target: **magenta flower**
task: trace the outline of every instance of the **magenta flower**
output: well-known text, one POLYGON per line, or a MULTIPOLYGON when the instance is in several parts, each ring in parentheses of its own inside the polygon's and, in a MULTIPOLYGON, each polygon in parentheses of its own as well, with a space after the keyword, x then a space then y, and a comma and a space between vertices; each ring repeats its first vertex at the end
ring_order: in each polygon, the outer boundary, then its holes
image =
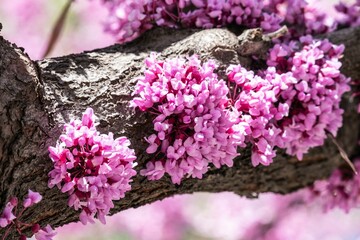
POLYGON ((130 141, 123 136, 114 140, 112 132, 107 135, 99 133, 96 129, 96 118, 91 108, 88 108, 83 115, 82 120, 75 119, 71 120, 69 124, 64 125, 65 132, 61 135, 56 147, 49 147, 50 157, 54 164, 54 169, 50 171, 48 184, 50 188, 57 186, 62 192, 70 195, 68 205, 76 210, 81 209, 80 219, 84 225, 89 221, 92 222, 95 215, 102 223, 105 223, 105 217, 114 206, 112 201, 122 199, 125 195, 125 193, 131 189, 130 183, 132 178, 136 173, 133 168, 135 159, 134 150, 130 149, 130 141))
MULTIPOLYGON (((282 91, 285 91, 290 85, 296 81, 291 75, 287 74, 280 75, 275 73, 275 69, 271 68, 264 78, 257 75, 252 71, 249 71, 239 65, 236 66, 232 65, 227 70, 228 81, 234 84, 233 89, 232 100, 236 109, 239 113, 239 120, 245 128, 246 137, 245 142, 252 144, 252 162, 253 166, 257 166, 258 164, 267 165, 271 164, 276 154, 274 147, 278 145, 280 138, 281 129, 279 129, 276 123, 289 113, 289 105, 286 103, 282 104, 278 104, 278 99, 282 91)), ((241 131, 240 134, 244 135, 241 131)))
MULTIPOLYGON (((125 41, 156 25, 171 27, 197 27, 206 28, 221 27, 228 24, 237 24, 246 28, 260 27, 267 32, 276 30, 285 24, 289 27, 289 34, 273 41, 278 43, 269 52, 267 62, 268 68, 253 72, 238 66, 230 66, 227 71, 230 89, 214 73, 215 65, 209 62, 202 65, 193 58, 188 61, 181 59, 159 61, 153 56, 145 60, 146 69, 137 84, 131 105, 154 114, 154 133, 144 139, 149 143, 146 153, 153 154, 153 158, 140 173, 151 179, 159 179, 167 172, 175 183, 179 183, 184 176, 201 177, 207 170, 209 162, 218 167, 223 165, 232 166, 232 159, 236 154, 236 147, 252 144, 252 165, 270 165, 276 155, 275 147, 285 148, 288 154, 296 155, 300 160, 310 148, 322 145, 328 133, 335 136, 342 123, 342 111, 339 106, 342 94, 349 90, 349 79, 340 73, 340 59, 344 47, 333 45, 328 40, 316 41, 304 34, 319 34, 329 32, 336 28, 338 23, 303 0, 291 0, 245 1, 221 0, 211 1, 201 0, 163 1, 143 0, 135 4, 130 1, 105 1, 111 8, 110 16, 117 15, 122 19, 113 21, 120 27, 113 34, 125 31, 131 35, 121 35, 120 41, 125 41), (219 144, 225 139, 229 140, 226 147, 219 144), (214 89, 214 83, 220 85, 219 91, 214 89), (133 19, 137 24, 132 24, 133 19), (131 26, 131 31, 126 30, 131 26)), ((348 11, 345 5, 339 5, 339 11, 348 11)))
POLYGON ((26 199, 24 200, 23 205, 26 208, 30 207, 35 204, 41 201, 42 200, 42 196, 37 192, 34 192, 29 189, 28 191, 28 195, 26 199))
MULTIPOLYGON (((18 203, 18 199, 16 197, 12 197, 5 207, 3 211, 0 216, 0 227, 4 228, 7 227, 5 234, 2 239, 7 239, 6 237, 8 236, 10 228, 14 227, 19 234, 19 239, 24 239, 25 240, 28 238, 21 232, 32 224, 24 223, 21 218, 26 208, 28 208, 41 201, 42 197, 38 192, 34 192, 29 189, 26 197, 23 202, 23 209, 19 209, 18 203)), ((31 229, 33 234, 35 234, 35 238, 39 240, 50 240, 57 234, 52 229, 50 225, 48 225, 43 229, 41 229, 39 224, 34 224, 31 229)))
POLYGON ((7 203, 1 215, 0 216, 0 227, 4 228, 8 226, 16 217, 13 213, 14 206, 15 208, 17 204, 17 202, 18 201, 11 201, 7 203), (16 204, 14 204, 15 202, 16 204))
POLYGON ((290 32, 287 38, 293 39, 297 39, 302 36, 308 34, 321 34, 333 31, 337 28, 337 22, 330 16, 324 13, 318 9, 313 4, 309 4, 307 0, 268 0, 264 7, 267 11, 277 16, 277 18, 282 18, 284 22, 281 22, 281 25, 288 25, 290 32))
MULTIPOLYGON (((349 212, 351 208, 360 207, 360 200, 359 196, 360 192, 360 179, 359 175, 354 174, 350 169, 336 169, 332 174, 327 180, 319 180, 315 182, 313 186, 309 188, 309 201, 318 201, 322 203, 324 211, 328 211, 334 208, 342 208, 345 212, 349 212)), ((354 163, 355 167, 358 172, 360 171, 360 159, 355 159, 354 163)))
POLYGON ((299 49, 298 44, 294 41, 284 44, 277 44, 270 50, 268 62, 269 68, 264 71, 259 71, 258 75, 239 66, 230 66, 227 71, 229 81, 235 84, 232 96, 235 108, 240 112, 240 122, 249 124, 250 130, 246 136, 246 142, 252 143, 252 162, 254 166, 260 164, 269 165, 275 155, 275 147, 285 148, 288 154, 295 155, 301 160, 303 156, 310 148, 322 145, 327 137, 327 133, 331 133, 334 137, 342 124, 342 115, 343 111, 340 107, 341 96, 349 89, 349 79, 340 73, 341 62, 339 60, 343 51, 344 47, 331 44, 328 40, 316 41, 309 36, 300 38, 303 47, 299 49))
POLYGON ((156 26, 161 26, 173 28, 210 28, 223 27, 230 24, 235 24, 242 27, 249 28, 261 27, 266 32, 272 32, 280 28, 281 25, 288 25, 290 32, 285 39, 296 39, 306 34, 322 34, 335 30, 338 23, 342 24, 355 26, 359 24, 359 3, 348 6, 340 3, 337 8, 339 12, 346 16, 337 20, 320 11, 316 7, 312 6, 305 0, 270 0, 266 1, 254 0, 182 0, 178 1, 170 0, 142 0, 136 1, 126 0, 122 1, 116 0, 103 0, 104 5, 109 11, 109 15, 105 25, 106 31, 116 37, 119 42, 129 41, 137 37, 146 31, 156 26))
POLYGON ((360 1, 354 1, 353 3, 349 4, 343 3, 345 2, 340 1, 335 7, 337 11, 337 22, 343 27, 353 27, 360 26, 360 1))
POLYGON ((179 58, 163 61, 157 60, 153 53, 145 62, 147 68, 143 76, 139 78, 135 91, 136 96, 130 104, 134 107, 138 107, 143 111, 148 111, 154 114, 154 133, 145 139, 149 144, 146 152, 153 155, 152 159, 140 173, 152 180, 161 178, 166 172, 170 175, 173 182, 179 184, 182 178, 189 176, 201 179, 211 163, 218 168, 223 165, 232 166, 234 157, 238 155, 236 149, 239 145, 244 146, 244 136, 235 136, 235 132, 243 130, 242 126, 237 126, 238 121, 237 112, 229 108, 228 89, 224 81, 218 80, 214 70, 216 66, 212 60, 201 65, 197 57, 192 57, 187 60, 179 58))
POLYGON ((121 42, 132 40, 147 30, 157 26, 162 26, 174 28, 185 27, 193 27, 206 28, 221 27, 227 24, 235 23, 249 28, 261 26, 266 31, 273 31, 279 28, 283 18, 277 14, 273 14, 265 8, 263 1, 256 0, 248 1, 218 0, 217 1, 195 0, 182 0, 178 1, 168 0, 145 0, 133 1, 129 0, 123 1, 113 0, 111 1, 103 0, 105 6, 109 11, 109 16, 105 24, 106 31, 113 35, 121 42))
POLYGON ((341 62, 339 60, 345 47, 331 44, 328 40, 314 40, 309 36, 299 38, 303 47, 299 49, 291 42, 287 47, 286 44, 276 45, 270 53, 270 58, 268 64, 275 67, 280 72, 290 72, 296 81, 281 93, 281 103, 289 105, 289 115, 284 117, 277 125, 281 130, 281 142, 276 145, 282 148, 286 148, 288 154, 295 155, 300 159, 310 148, 322 145, 327 137, 327 132, 335 136, 342 123, 342 115, 343 111, 340 107, 341 98, 344 93, 350 90, 349 84, 350 80, 340 73, 341 62))

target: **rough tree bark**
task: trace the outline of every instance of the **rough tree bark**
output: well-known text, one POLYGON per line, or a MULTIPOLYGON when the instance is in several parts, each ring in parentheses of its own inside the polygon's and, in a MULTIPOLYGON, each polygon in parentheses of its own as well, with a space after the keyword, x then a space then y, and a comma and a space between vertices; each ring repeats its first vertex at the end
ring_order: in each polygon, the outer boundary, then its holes
MULTIPOLYGON (((81 117, 81 113, 88 107, 92 107, 100 120, 99 130, 105 132, 111 131, 117 136, 125 135, 130 139, 138 157, 137 171, 142 169, 149 158, 145 151, 147 145, 143 138, 151 133, 151 120, 148 115, 132 109, 128 107, 135 82, 131 79, 141 74, 144 59, 152 51, 160 53, 160 57, 165 58, 196 53, 203 59, 216 58, 220 65, 220 75, 228 63, 240 63, 248 67, 252 66, 251 59, 241 55, 247 44, 240 46, 236 35, 225 29, 199 30, 182 30, 154 29, 131 43, 124 45, 116 45, 88 52, 38 61, 32 61, 21 48, 11 44, 0 36, 0 211, 12 195, 22 199, 29 189, 40 192, 44 197, 41 202, 24 213, 23 220, 32 223, 37 222, 43 225, 47 223, 57 226, 78 220, 78 213, 67 206, 67 196, 55 188, 50 190, 47 186, 47 175, 51 168, 51 161, 48 156, 47 148, 54 145, 62 130, 62 124, 74 116, 81 117)), ((327 177, 333 169, 343 163, 336 147, 328 141, 325 145, 314 149, 300 161, 279 151, 273 164, 268 167, 259 166, 255 168, 251 166, 249 148, 242 151, 232 168, 224 167, 220 169, 211 168, 202 180, 196 179, 186 179, 179 185, 173 185, 167 176, 158 181, 147 181, 144 177, 136 176, 132 184, 132 189, 123 200, 117 201, 113 213, 132 207, 137 207, 172 195, 199 192, 212 192, 231 191, 243 196, 254 197, 263 192, 288 193, 311 184, 314 180, 327 177)), ((360 79, 360 28, 340 30, 329 35, 332 42, 346 44, 343 72, 354 79, 360 79)), ((344 115, 344 126, 339 132, 337 139, 350 156, 356 154, 360 122, 356 110, 356 104, 349 94, 343 99, 344 115)), ((5 232, 0 228, 0 236, 5 232)))

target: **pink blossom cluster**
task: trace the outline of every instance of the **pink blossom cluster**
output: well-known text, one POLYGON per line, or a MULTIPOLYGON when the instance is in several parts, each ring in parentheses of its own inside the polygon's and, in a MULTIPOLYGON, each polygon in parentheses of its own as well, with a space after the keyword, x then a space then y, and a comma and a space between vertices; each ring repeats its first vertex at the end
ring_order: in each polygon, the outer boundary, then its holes
POLYGON ((340 73, 341 64, 339 60, 343 51, 343 46, 332 45, 328 40, 317 41, 309 37, 302 37, 301 46, 291 40, 288 44, 277 44, 270 52, 268 62, 269 68, 256 74, 238 65, 227 68, 227 77, 231 91, 223 80, 219 81, 214 71, 216 66, 210 61, 201 65, 198 59, 193 57, 188 60, 178 59, 158 61, 154 55, 146 59, 146 69, 143 76, 139 78, 134 94, 140 95, 133 99, 132 106, 155 115, 153 120, 155 133, 145 139, 150 144, 146 152, 155 156, 140 173, 152 180, 160 179, 167 172, 174 183, 178 183, 186 175, 199 178, 207 171, 209 162, 218 167, 222 165, 232 166, 232 160, 236 155, 236 148, 245 146, 250 143, 252 147, 252 165, 269 165, 276 155, 275 147, 284 148, 288 154, 295 155, 301 160, 303 156, 310 148, 322 145, 328 134, 335 136, 342 123, 342 110, 340 106, 341 97, 349 88, 349 79, 340 73))
POLYGON ((157 12, 153 7, 156 5, 155 0, 153 5, 151 0, 140 0, 136 1, 128 0, 103 0, 104 4, 109 10, 109 16, 106 20, 105 25, 105 31, 117 37, 120 42, 131 40, 135 38, 145 31, 153 27, 152 21, 154 18, 149 16, 149 12, 157 12))
POLYGON ((235 84, 232 96, 234 107, 239 113, 240 122, 246 127, 246 142, 252 143, 252 155, 251 157, 253 166, 257 166, 260 162, 263 166, 272 163, 272 159, 276 156, 275 146, 284 145, 280 135, 282 132, 277 123, 289 114, 289 102, 279 103, 279 98, 281 93, 288 90, 291 85, 295 84, 297 80, 290 73, 284 74, 279 74, 275 73, 275 68, 270 68, 267 74, 263 77, 256 75, 253 71, 249 71, 239 65, 231 66, 227 69, 228 80, 235 84))
POLYGON ((294 43, 275 45, 270 52, 267 65, 276 67, 278 73, 285 73, 290 72, 297 82, 281 93, 279 98, 281 103, 287 103, 290 110, 288 116, 276 123, 282 130, 282 136, 283 140, 279 147, 286 148, 288 154, 295 155, 302 160, 303 154, 307 152, 309 148, 322 145, 327 137, 327 132, 336 137, 337 131, 342 126, 342 115, 343 111, 340 107, 341 98, 344 93, 350 90, 349 83, 350 79, 340 73, 341 62, 339 60, 344 50, 344 46, 331 44, 328 40, 313 40, 310 36, 300 38, 301 48, 294 43))
MULTIPOLYGON (((147 30, 157 26, 164 26, 174 28, 190 27, 205 28, 223 27, 231 24, 235 24, 247 28, 261 27, 266 32, 270 32, 279 29, 281 25, 287 25, 290 30, 290 34, 287 38, 294 39, 307 34, 320 34, 329 32, 335 30, 337 26, 337 21, 332 17, 325 13, 320 12, 316 7, 312 6, 305 0, 269 0, 265 1, 255 0, 181 0, 177 1, 171 0, 141 0, 137 1, 125 0, 103 0, 104 5, 109 11, 109 16, 106 22, 105 27, 106 31, 115 36, 120 43, 134 39, 147 30)), ((356 4, 350 7, 342 3, 337 6, 338 11, 350 14, 347 18, 342 20, 343 23, 355 23, 358 19, 358 7, 356 4)))
POLYGON ((139 95, 134 98, 131 104, 134 107, 138 107, 143 111, 148 111, 154 115, 153 125, 155 133, 145 139, 150 144, 145 152, 152 154, 152 159, 140 173, 152 180, 160 179, 166 172, 170 175, 173 183, 180 183, 181 179, 188 175, 199 179, 208 170, 210 162, 217 168, 223 165, 233 166, 233 157, 237 156, 237 146, 244 146, 244 133, 245 126, 238 124, 238 113, 229 109, 228 88, 223 80, 219 80, 214 72, 216 66, 212 60, 201 64, 195 55, 187 60, 181 58, 171 59, 163 61, 157 60, 154 53, 145 61, 146 67, 144 75, 138 79, 134 94, 139 95))
MULTIPOLYGON (((346 168, 342 169, 340 168, 334 171, 330 177, 326 180, 319 180, 315 182, 313 186, 309 188, 309 200, 312 201, 316 200, 321 202, 323 206, 324 211, 330 210, 334 208, 340 208, 348 213, 351 208, 360 207, 360 178, 359 174, 354 174, 350 169, 346 168)), ((355 159, 354 162, 355 169, 359 172, 360 170, 360 159, 355 159)))
POLYGON ((288 26, 290 33, 290 38, 293 39, 308 34, 321 34, 325 33, 330 32, 336 29, 337 25, 336 21, 331 17, 328 14, 320 12, 315 6, 311 5, 305 0, 268 0, 265 4, 266 9, 279 17, 285 19, 281 24, 288 26))
POLYGON ((106 22, 105 27, 106 31, 115 36, 119 42, 129 41, 135 38, 145 31, 156 26, 164 26, 173 28, 188 27, 208 28, 221 27, 230 24, 235 24, 244 26, 249 28, 261 26, 265 31, 272 31, 278 29, 283 18, 270 12, 266 12, 264 8, 263 1, 257 0, 181 0, 177 1, 171 0, 141 0, 137 1, 127 0, 103 0, 104 5, 109 9, 109 16, 106 22))
POLYGON ((360 26, 360 0, 356 0, 356 2, 352 4, 347 4, 342 1, 339 2, 335 7, 340 16, 340 17, 337 18, 337 22, 343 27, 347 27, 352 26, 350 27, 360 26))
POLYGON ((25 227, 31 227, 32 232, 37 240, 50 240, 57 234, 53 230, 50 225, 48 225, 42 229, 39 224, 28 224, 23 222, 19 220, 22 216, 25 210, 40 202, 42 200, 42 196, 38 192, 34 192, 29 189, 28 194, 24 200, 21 211, 19 211, 18 203, 18 199, 16 197, 12 197, 5 207, 3 211, 0 215, 0 228, 7 228, 4 235, 1 239, 3 240, 7 239, 10 229, 14 226, 20 236, 20 239, 27 239, 25 235, 21 233, 25 227))
POLYGON ((81 210, 80 219, 82 223, 93 222, 95 215, 101 222, 105 224, 105 217, 114 206, 113 200, 118 200, 124 197, 126 192, 131 189, 130 183, 132 178, 137 172, 133 169, 135 159, 134 150, 129 148, 130 142, 126 137, 122 137, 114 139, 112 133, 107 134, 100 134, 96 129, 96 117, 90 107, 83 114, 82 120, 76 119, 72 119, 69 123, 64 125, 64 132, 61 136, 55 147, 49 147, 50 157, 55 167, 49 173, 49 187, 52 188, 56 185, 62 192, 70 195, 68 205, 76 210, 81 210))
POLYGON ((293 40, 286 44, 277 44, 270 51, 267 63, 269 67, 264 71, 259 71, 258 75, 239 66, 229 66, 228 71, 228 80, 235 84, 232 97, 235 108, 239 111, 241 122, 250 126, 246 135, 246 142, 252 143, 252 164, 255 166, 259 164, 269 165, 276 154, 274 147, 284 148, 288 154, 295 155, 301 160, 303 156, 310 148, 322 145, 328 133, 336 136, 337 130, 342 126, 342 115, 343 111, 340 107, 341 96, 349 89, 349 79, 340 73, 341 62, 339 60, 344 49, 343 46, 332 45, 328 40, 317 41, 309 37, 300 38, 301 45, 293 40))
POLYGON ((182 10, 179 15, 179 21, 181 22, 181 26, 189 27, 208 28, 221 27, 230 24, 235 24, 244 26, 250 28, 261 26, 266 31, 272 31, 278 29, 283 19, 274 14, 265 11, 263 1, 255 0, 190 0, 187 7, 195 10, 186 11, 182 10))

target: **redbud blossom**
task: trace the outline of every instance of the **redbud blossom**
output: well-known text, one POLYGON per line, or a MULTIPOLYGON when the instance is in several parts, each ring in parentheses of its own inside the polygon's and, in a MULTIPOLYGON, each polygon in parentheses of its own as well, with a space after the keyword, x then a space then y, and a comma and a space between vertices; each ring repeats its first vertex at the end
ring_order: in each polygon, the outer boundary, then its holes
POLYGON ((151 111, 154 115, 154 133, 145 139, 149 144, 146 152, 152 155, 152 159, 140 173, 152 180, 160 179, 166 172, 170 175, 173 183, 179 184, 182 178, 189 176, 200 179, 208 169, 210 163, 218 168, 223 165, 232 166, 234 157, 238 155, 236 146, 244 146, 245 126, 238 125, 238 113, 229 107, 228 88, 223 80, 219 80, 214 72, 216 66, 214 62, 210 61, 203 64, 194 56, 186 60, 181 58, 159 61, 154 54, 145 60, 146 68, 143 76, 139 78, 134 92, 137 96, 132 100, 131 105, 139 108, 143 111, 151 111))
POLYGON ((10 202, 8 202, 5 207, 5 208, 0 216, 0 227, 4 228, 10 224, 16 217, 12 212, 14 208, 17 205, 14 205, 10 202))
MULTIPOLYGON (((281 93, 280 103, 289 105, 289 115, 285 117, 277 124, 281 131, 282 144, 276 144, 282 148, 286 148, 287 154, 296 155, 300 160, 310 148, 323 145, 328 133, 336 136, 338 130, 342 125, 342 115, 343 111, 340 107, 341 98, 344 93, 350 90, 349 84, 350 80, 340 73, 341 62, 339 60, 342 55, 344 48, 342 45, 335 45, 326 40, 314 40, 309 36, 299 38, 303 48, 300 48, 292 42, 288 44, 277 44, 270 52, 270 57, 267 62, 271 66, 275 66, 278 72, 291 74, 296 81, 281 93)), ((265 72, 269 75, 269 69, 265 72)))
POLYGON ((34 192, 29 189, 28 191, 28 195, 26 199, 24 200, 23 205, 26 208, 30 207, 35 204, 41 201, 42 200, 42 196, 37 192, 34 192))
POLYGON ((68 205, 76 210, 81 210, 80 219, 82 223, 92 222, 95 215, 101 222, 105 224, 105 217, 114 206, 113 200, 118 200, 124 197, 126 192, 131 189, 130 183, 132 177, 136 174, 134 161, 136 158, 133 150, 129 148, 131 142, 125 137, 121 137, 114 139, 112 133, 104 134, 100 134, 96 129, 96 117, 90 107, 83 114, 82 120, 74 119, 69 123, 64 125, 64 132, 61 136, 55 147, 49 147, 50 157, 54 164, 54 169, 49 172, 49 188, 56 186, 64 193, 68 193, 69 197, 68 205))
MULTIPOLYGON (((354 174, 351 169, 347 169, 336 169, 332 174, 327 180, 317 180, 314 184, 309 190, 310 201, 319 201, 323 206, 324 211, 328 211, 334 208, 342 208, 345 212, 349 212, 351 208, 356 208, 360 206, 360 200, 359 196, 360 192, 360 177, 358 174, 354 174)), ((360 159, 355 159, 354 164, 355 168, 359 173, 360 169, 360 159)))

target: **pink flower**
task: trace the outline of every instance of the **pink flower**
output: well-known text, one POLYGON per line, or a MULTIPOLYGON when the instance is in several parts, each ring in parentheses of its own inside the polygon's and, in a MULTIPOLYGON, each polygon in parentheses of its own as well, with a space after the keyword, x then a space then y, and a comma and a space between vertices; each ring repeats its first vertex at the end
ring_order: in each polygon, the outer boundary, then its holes
POLYGON ((179 1, 167 0, 161 0, 157 1, 151 0, 145 0, 133 1, 129 0, 121 1, 109 1, 103 0, 105 6, 109 11, 109 16, 105 24, 105 30, 109 33, 116 37, 119 42, 124 42, 134 39, 147 30, 157 26, 162 26, 174 28, 185 27, 211 28, 216 27, 221 27, 227 24, 237 24, 249 28, 261 26, 265 31, 271 31, 279 29, 284 17, 277 14, 272 14, 262 1, 223 1, 183 0, 179 1))
POLYGON ((343 111, 340 107, 341 96, 346 92, 350 90, 349 83, 350 79, 341 74, 339 70, 341 66, 340 58, 343 50, 341 46, 332 45, 328 40, 313 40, 309 35, 300 39, 303 47, 297 50, 295 46, 277 45, 270 52, 271 59, 270 64, 281 71, 290 71, 293 77, 296 81, 290 84, 287 90, 281 92, 282 102, 289 106, 289 114, 283 118, 279 126, 282 132, 279 147, 285 147, 288 154, 295 155, 300 159, 312 147, 323 145, 327 131, 335 136, 342 123, 342 115, 343 111), (287 49, 287 56, 279 52, 280 47, 287 49))
POLYGON ((151 161, 147 163, 146 168, 139 173, 152 181, 161 178, 165 172, 171 176, 173 183, 179 184, 184 177, 191 176, 200 179, 207 170, 210 163, 219 169, 222 165, 233 166, 232 159, 238 155, 236 149, 238 145, 244 145, 243 138, 234 134, 238 128, 239 132, 244 127, 236 127, 237 118, 233 116, 238 113, 229 107, 228 89, 224 81, 218 79, 214 72, 216 65, 211 61, 201 64, 197 57, 192 57, 187 60, 181 58, 162 61, 157 60, 153 53, 145 62, 147 68, 144 75, 139 78, 134 92, 136 96, 130 104, 143 110, 151 110, 154 114, 154 133, 145 139, 149 144, 146 152, 154 155, 151 161))
MULTIPOLYGON (((360 206, 360 200, 359 196, 360 190, 360 179, 359 175, 352 173, 350 169, 336 169, 332 174, 327 180, 319 180, 315 182, 313 186, 309 188, 309 201, 319 201, 322 203, 324 211, 328 211, 334 208, 342 208, 345 212, 349 212, 351 208, 358 207, 360 206)), ((360 160, 355 158, 354 164, 357 171, 360 171, 360 160)))
POLYGON ((16 217, 12 212, 14 208, 17 205, 13 203, 15 203, 18 202, 13 200, 13 201, 8 202, 5 207, 1 215, 0 216, 0 227, 4 228, 10 224, 16 217))
POLYGON ((270 51, 268 62, 271 67, 264 71, 259 71, 258 75, 239 66, 230 66, 227 71, 229 81, 235 84, 232 96, 235 107, 240 114, 239 121, 249 125, 250 129, 244 141, 252 143, 252 162, 254 166, 260 164, 269 165, 275 155, 275 147, 285 148, 288 154, 295 155, 301 160, 303 156, 310 148, 322 145, 327 137, 327 131, 335 136, 342 123, 342 115, 343 111, 340 107, 341 96, 349 89, 349 79, 340 73, 341 64, 339 59, 344 49, 332 44, 327 40, 315 41, 309 35, 300 39, 303 46, 298 52, 298 47, 292 42, 285 44, 277 44, 270 51))
MULTIPOLYGON (((24 199, 23 208, 20 212, 18 208, 15 209, 15 215, 13 212, 14 207, 17 207, 18 201, 16 197, 12 197, 10 201, 6 205, 4 210, 0 216, 0 227, 7 228, 5 232, 5 236, 3 236, 3 239, 7 239, 8 230, 14 226, 19 234, 19 239, 27 239, 25 235, 23 234, 21 229, 27 228, 31 225, 18 220, 22 215, 24 213, 24 209, 28 208, 41 201, 42 197, 38 192, 34 192, 29 189, 28 192, 28 196, 24 199)), ((50 225, 49 225, 41 231, 39 224, 34 224, 31 229, 34 234, 36 239, 41 240, 51 240, 56 233, 51 229, 50 225)))
POLYGON ((335 8, 337 11, 337 19, 336 19, 339 24, 344 27, 355 27, 360 25, 360 2, 358 1, 357 1, 350 4, 346 4, 343 2, 339 2, 336 6, 335 4, 335 8))
POLYGON ((37 192, 34 192, 29 189, 28 191, 28 195, 26 199, 24 200, 23 205, 26 208, 30 207, 35 204, 41 201, 42 200, 42 196, 37 192))
POLYGON ((99 133, 96 129, 96 117, 91 108, 88 108, 83 115, 82 120, 73 119, 70 123, 64 125, 65 132, 60 136, 60 140, 55 147, 49 147, 50 157, 54 164, 54 169, 49 172, 49 187, 57 186, 62 192, 70 195, 68 205, 76 210, 81 209, 80 218, 84 224, 89 221, 93 222, 92 218, 96 216, 101 222, 105 223, 105 217, 114 206, 112 201, 122 199, 125 195, 125 193, 131 189, 130 183, 132 178, 136 173, 133 168, 135 159, 134 150, 130 149, 130 141, 124 137, 114 139, 112 132, 107 135, 99 133))
POLYGON ((225 27, 226 25, 235 24, 245 28, 251 28, 260 27, 266 32, 272 32, 280 28, 281 25, 287 25, 290 30, 285 39, 295 39, 306 34, 322 34, 335 30, 338 23, 346 25, 356 26, 360 24, 359 11, 359 4, 357 3, 350 6, 343 4, 338 5, 337 9, 343 16, 337 20, 320 11, 303 0, 290 0, 286 1, 272 0, 265 1, 255 0, 250 1, 220 0, 211 1, 199 0, 183 0, 179 1, 167 0, 145 0, 133 1, 129 0, 119 1, 111 1, 103 0, 105 7, 109 10, 109 15, 105 23, 105 27, 106 31, 116 37, 119 42, 123 42, 131 40, 139 36, 147 30, 157 26, 163 26, 173 28, 193 27, 202 28, 208 28, 225 27))
POLYGON ((234 106, 239 113, 239 118, 238 120, 244 129, 234 135, 245 135, 245 143, 252 143, 252 162, 253 166, 257 166, 258 164, 267 165, 271 164, 273 159, 276 155, 274 148, 278 143, 281 131, 277 126, 275 119, 280 120, 289 113, 286 104, 278 105, 278 100, 280 93, 288 88, 290 84, 294 82, 293 76, 287 75, 281 75, 274 73, 275 69, 271 68, 268 73, 263 77, 255 75, 253 71, 249 71, 239 65, 232 65, 227 70, 227 75, 230 82, 235 84, 232 96, 234 106))

